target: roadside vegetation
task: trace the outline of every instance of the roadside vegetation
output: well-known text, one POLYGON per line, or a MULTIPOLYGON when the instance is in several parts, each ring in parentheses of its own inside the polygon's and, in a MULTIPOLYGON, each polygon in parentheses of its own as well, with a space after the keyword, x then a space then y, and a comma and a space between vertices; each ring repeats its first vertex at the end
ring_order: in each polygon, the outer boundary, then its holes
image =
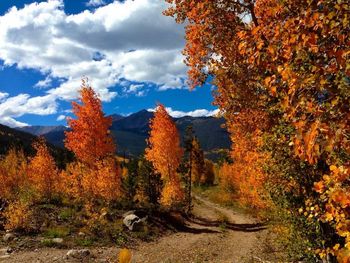
MULTIPOLYGON (((25 155, 22 149, 11 148, 0 160, 0 229, 6 233, 8 240, 15 233, 41 237, 41 246, 88 246, 106 243, 129 247, 136 240, 150 241, 168 231, 183 229, 185 218, 191 218, 194 198, 212 208, 204 211, 215 214, 214 221, 203 220, 192 224, 207 224, 208 228, 190 230, 196 232, 217 233, 217 228, 226 233, 228 229, 241 232, 262 231, 269 226, 270 249, 278 252, 278 262, 350 262, 350 40, 350 6, 348 0, 246 0, 242 1, 202 0, 165 0, 172 6, 164 12, 186 26, 185 62, 189 68, 189 85, 195 89, 211 80, 216 88, 214 92, 215 103, 219 108, 232 142, 231 150, 215 163, 205 159, 199 142, 190 126, 182 143, 173 121, 162 104, 158 104, 153 118, 145 152, 141 157, 128 159, 115 156, 116 147, 109 129, 113 120, 103 114, 100 100, 85 79, 82 84, 79 101, 72 104, 76 118, 67 120, 71 130, 66 132, 65 147, 74 154, 74 160, 58 165, 44 139, 39 138, 32 146, 36 153, 33 157, 25 155), (225 208, 211 204, 203 196, 214 202, 254 216, 265 224, 254 222, 237 224, 228 218, 241 219, 231 212, 220 214, 225 208), (129 225, 124 221, 129 215, 137 221, 137 225, 129 225)), ((126 262, 130 261, 129 250, 122 250, 120 256, 126 262)), ((183 241, 194 236, 184 235, 183 241)), ((257 236, 246 236, 253 240, 257 236)))
POLYGON ((145 155, 138 158, 121 158, 115 155, 116 146, 109 130, 111 119, 103 114, 101 101, 84 79, 80 95, 80 103, 72 102, 73 112, 77 118, 67 120, 71 130, 66 132, 65 146, 76 156, 71 162, 66 162, 63 168, 58 168, 55 158, 43 138, 38 138, 32 145, 35 155, 27 157, 21 149, 11 148, 0 160, 0 190, 1 196, 0 229, 8 231, 7 236, 12 235, 14 240, 17 235, 27 237, 28 241, 25 246, 52 247, 64 248, 112 245, 129 247, 139 241, 150 241, 170 231, 176 231, 183 226, 184 219, 190 211, 191 184, 211 184, 214 177, 212 161, 205 160, 197 138, 191 133, 186 142, 187 146, 186 152, 181 146, 179 134, 173 121, 160 103, 150 124, 151 130, 145 155), (139 218, 137 228, 133 221, 129 226, 125 219, 130 214, 139 218), (190 178, 189 171, 193 174, 190 178))

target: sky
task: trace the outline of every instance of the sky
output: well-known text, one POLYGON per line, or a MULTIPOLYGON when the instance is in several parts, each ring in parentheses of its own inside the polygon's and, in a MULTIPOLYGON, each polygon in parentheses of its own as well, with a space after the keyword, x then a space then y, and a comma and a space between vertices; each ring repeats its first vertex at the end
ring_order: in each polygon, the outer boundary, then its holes
POLYGON ((183 62, 184 58, 181 52, 185 44, 183 25, 176 24, 172 18, 163 16, 162 12, 167 6, 164 0, 126 0, 122 1, 104 0, 48 0, 44 1, 16 0, 0 0, 0 123, 13 127, 29 125, 66 125, 66 116, 73 116, 71 110, 71 102, 77 99, 82 77, 87 77, 90 84, 102 100, 105 113, 127 115, 143 109, 154 109, 158 102, 163 103, 173 117, 189 116, 207 116, 215 114, 217 110, 212 104, 212 91, 214 87, 210 83, 191 91, 186 84, 187 68, 183 62))

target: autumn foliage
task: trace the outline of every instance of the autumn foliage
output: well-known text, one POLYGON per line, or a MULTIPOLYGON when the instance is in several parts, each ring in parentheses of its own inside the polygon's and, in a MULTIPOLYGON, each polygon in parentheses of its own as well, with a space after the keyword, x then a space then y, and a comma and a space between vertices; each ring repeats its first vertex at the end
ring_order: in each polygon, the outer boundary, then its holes
POLYGON ((28 183, 28 163, 27 159, 24 154, 21 150, 17 151, 17 150, 13 148, 8 151, 7 155, 3 157, 0 161, 0 182, 1 180, 0 189, 0 196, 8 200, 13 200, 28 183))
POLYGON ((76 115, 77 119, 69 119, 68 124, 72 131, 66 131, 66 137, 65 144, 66 148, 74 152, 74 153, 79 160, 87 164, 92 165, 97 161, 115 153, 116 149, 113 139, 111 136, 109 129, 112 123, 112 117, 105 117, 102 108, 101 102, 92 88, 88 85, 86 80, 84 80, 80 92, 80 98, 81 104, 74 102, 72 103, 73 109, 73 113, 76 115))
POLYGON ((104 116, 100 100, 91 87, 84 82, 79 96, 82 104, 73 102, 73 112, 78 118, 69 120, 71 130, 66 133, 66 146, 75 154, 76 160, 66 164, 65 168, 61 170, 57 167, 56 162, 51 153, 52 148, 47 145, 43 137, 33 142, 34 157, 25 156, 23 152, 12 149, 0 160, 0 192, 0 205, 6 208, 4 212, 0 211, 0 218, 5 217, 5 227, 11 230, 20 230, 29 231, 33 226, 32 217, 33 211, 38 203, 58 203, 68 199, 71 204, 88 204, 93 206, 94 202, 109 204, 113 202, 119 202, 123 197, 119 163, 114 155, 116 147, 109 131, 112 119, 104 116))
POLYGON ((170 206, 183 200, 184 196, 180 183, 180 178, 177 172, 183 154, 183 150, 180 146, 180 138, 176 126, 163 105, 159 104, 154 114, 154 118, 150 122, 150 127, 151 129, 148 141, 148 147, 146 150, 146 159, 153 163, 156 170, 160 173, 162 178, 165 182, 165 186, 162 193, 162 203, 170 206))
POLYGON ((186 22, 186 44, 184 52, 189 70, 190 83, 193 87, 203 84, 209 76, 214 76, 214 83, 217 87, 216 102, 226 117, 233 140, 233 166, 225 165, 226 180, 235 181, 234 185, 239 189, 241 184, 232 178, 239 178, 238 172, 230 167, 237 166, 246 174, 248 169, 244 164, 250 163, 265 164, 266 178, 260 166, 258 170, 237 180, 245 179, 247 184, 258 185, 265 180, 267 194, 271 195, 277 210, 276 214, 283 215, 284 224, 297 233, 302 240, 297 252, 300 256, 313 258, 316 253, 320 258, 337 257, 340 262, 348 262, 349 258, 348 237, 350 216, 347 211, 350 206, 347 181, 349 180, 347 169, 350 159, 349 135, 350 131, 349 91, 350 79, 349 2, 345 0, 334 1, 330 0, 287 1, 269 0, 220 1, 166 0, 173 5, 165 13, 174 17, 179 22, 186 22), (247 134, 242 131, 242 121, 252 123, 256 115, 263 116, 268 126, 257 133, 253 130, 247 134), (240 119, 239 115, 251 113, 240 119))
POLYGON ((54 194, 58 193, 59 189, 59 173, 54 159, 45 143, 44 139, 40 138, 38 141, 33 144, 33 148, 36 150, 36 154, 30 161, 28 169, 28 177, 29 181, 39 195, 42 197, 50 199, 54 194))
POLYGON ((261 148, 263 144, 262 135, 263 131, 267 128, 266 118, 262 112, 247 110, 242 110, 241 112, 237 113, 234 120, 228 123, 228 127, 231 134, 231 139, 233 143, 231 154, 232 164, 224 163, 220 170, 221 176, 221 183, 227 190, 231 192, 233 196, 240 201, 240 203, 253 208, 266 208, 269 204, 269 197, 264 188, 264 184, 267 178, 267 175, 263 168, 268 158, 268 154, 263 152, 261 148))

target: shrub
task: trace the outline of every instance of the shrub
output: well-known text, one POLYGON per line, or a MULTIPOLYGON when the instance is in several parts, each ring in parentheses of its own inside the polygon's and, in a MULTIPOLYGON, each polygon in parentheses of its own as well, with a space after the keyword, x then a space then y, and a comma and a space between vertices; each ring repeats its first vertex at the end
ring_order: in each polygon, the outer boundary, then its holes
POLYGON ((4 213, 4 216, 6 220, 5 227, 5 229, 10 230, 19 231, 23 231, 27 232, 31 230, 31 223, 33 216, 32 212, 30 208, 29 204, 23 201, 13 201, 15 202, 11 202, 7 208, 4 213))

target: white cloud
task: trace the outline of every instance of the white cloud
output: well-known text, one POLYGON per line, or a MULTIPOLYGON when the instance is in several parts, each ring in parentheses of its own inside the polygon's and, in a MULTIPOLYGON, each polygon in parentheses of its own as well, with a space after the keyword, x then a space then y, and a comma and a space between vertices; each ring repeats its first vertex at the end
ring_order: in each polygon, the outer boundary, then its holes
POLYGON ((37 82, 34 86, 36 88, 45 88, 49 87, 52 83, 52 79, 48 76, 43 80, 41 80, 37 82))
POLYGON ((144 85, 142 84, 131 84, 129 88, 129 91, 132 92, 136 92, 140 89, 143 88, 144 85))
POLYGON ((8 97, 0 102, 0 123, 13 127, 18 126, 24 126, 28 124, 16 121, 15 118, 20 117, 26 114, 44 115, 48 115, 53 114, 57 112, 57 104, 54 97, 50 95, 42 96, 32 97, 28 94, 20 94, 13 97, 8 97))
POLYGON ((124 88, 123 90, 128 96, 128 94, 132 94, 138 97, 141 97, 146 96, 149 90, 150 89, 144 86, 146 85, 142 84, 132 84, 128 83, 130 84, 123 84, 124 88))
POLYGON ((65 120, 66 118, 66 116, 64 115, 59 115, 56 120, 59 121, 65 120))
MULTIPOLYGON (((76 99, 83 75, 89 77, 92 85, 103 101, 110 101, 115 97, 123 92, 127 93, 136 87, 131 86, 127 89, 113 90, 114 85, 121 83, 122 79, 126 79, 129 85, 134 82, 141 83, 152 83, 158 85, 160 90, 183 88, 187 70, 181 53, 184 43, 184 27, 175 23, 173 19, 162 15, 162 11, 167 8, 165 1, 143 0, 135 0, 118 1, 76 14, 69 15, 65 13, 63 0, 50 0, 46 2, 34 3, 26 5, 22 9, 12 8, 0 18, 0 58, 5 66, 15 65, 20 69, 26 68, 39 70, 47 77, 36 83, 35 87, 44 88, 50 87, 41 98, 50 97, 51 109, 55 108, 59 100, 69 100, 76 99), (53 86, 52 79, 63 80, 57 86, 53 86)), ((137 96, 144 96, 147 92, 146 86, 131 93, 137 96)), ((5 115, 0 112, 0 120, 21 116, 26 113, 5 115)), ((97 0, 92 0, 88 3, 96 6, 105 1, 97 0)), ((30 98, 26 95, 26 102, 37 98, 30 98)), ((7 112, 5 101, 1 107, 7 112)), ((11 101, 18 96, 6 99, 11 101)))
POLYGON ((18 121, 10 117, 5 117, 7 116, 0 118, 0 123, 7 126, 12 127, 21 127, 28 126, 28 124, 23 122, 18 121))
MULTIPOLYGON (((166 109, 169 115, 175 118, 180 118, 185 116, 196 117, 206 117, 215 116, 219 114, 219 109, 213 110, 202 109, 198 109, 191 111, 186 112, 184 111, 173 110, 171 107, 166 107, 166 109)), ((153 112, 156 110, 154 109, 148 109, 148 111, 153 112)))
POLYGON ((4 99, 9 96, 9 94, 5 92, 1 92, 0 90, 0 102, 4 99))
POLYGON ((88 6, 96 7, 99 6, 107 4, 102 0, 90 0, 85 4, 88 6))
MULTIPOLYGON (((7 13, 0 17, 0 57, 6 65, 16 65, 20 68, 33 68, 49 74, 48 78, 37 83, 38 87, 48 85, 51 77, 67 79, 58 89, 70 89, 72 85, 76 85, 75 91, 70 91, 49 92, 50 94, 63 93, 62 99, 74 99, 77 95, 76 91, 81 77, 87 76, 92 78, 95 89, 100 92, 103 100, 110 100, 115 94, 109 88, 117 84, 121 77, 130 81, 149 82, 159 85, 162 89, 182 87, 184 82, 180 79, 186 77, 186 70, 181 53, 184 43, 184 27, 176 24, 173 19, 162 15, 162 11, 167 7, 163 1, 145 0, 127 0, 123 2, 118 1, 99 7, 92 11, 86 10, 78 14, 68 15, 64 12, 64 5, 62 0, 51 0, 47 2, 33 3, 21 9, 13 8, 7 13)), ((96 4, 102 1, 89 1, 96 4)))

